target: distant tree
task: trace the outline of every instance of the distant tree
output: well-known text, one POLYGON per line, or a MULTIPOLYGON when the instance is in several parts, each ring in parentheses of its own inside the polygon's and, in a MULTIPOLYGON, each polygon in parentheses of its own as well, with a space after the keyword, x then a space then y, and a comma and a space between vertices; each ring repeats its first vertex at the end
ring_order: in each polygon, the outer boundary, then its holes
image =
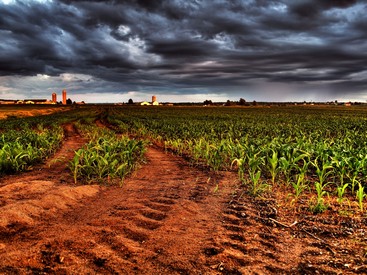
POLYGON ((128 104, 134 104, 133 100, 131 98, 128 100, 128 104))
POLYGON ((226 101, 225 106, 231 106, 232 104, 233 103, 229 100, 227 100, 227 103, 226 101))
POLYGON ((69 97, 66 101, 67 106, 68 105, 71 105, 72 103, 72 101, 69 97))
POLYGON ((239 103, 239 105, 246 105, 246 100, 242 98, 240 98, 239 103))
POLYGON ((210 100, 205 100, 204 103, 204 105, 211 105, 214 103, 210 100))
POLYGON ((254 105, 252 106, 256 106, 257 104, 258 103, 254 100, 252 104, 254 105))

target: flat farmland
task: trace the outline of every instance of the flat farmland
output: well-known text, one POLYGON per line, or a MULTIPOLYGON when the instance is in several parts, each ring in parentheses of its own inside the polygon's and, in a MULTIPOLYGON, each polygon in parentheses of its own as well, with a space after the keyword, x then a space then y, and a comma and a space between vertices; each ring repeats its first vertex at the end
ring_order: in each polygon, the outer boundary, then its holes
POLYGON ((4 111, 6 119, 0 120, 0 272, 14 274, 39 274, 46 273, 69 274, 343 274, 365 274, 367 270, 367 216, 366 212, 367 172, 367 108, 359 106, 224 107, 106 106, 102 105, 76 108, 61 112, 24 117, 4 111))
POLYGON ((0 119, 5 119, 9 117, 21 117, 36 116, 49 114, 60 111, 60 109, 70 109, 70 107, 65 107, 49 105, 25 105, 21 104, 23 105, 0 105, 0 119))

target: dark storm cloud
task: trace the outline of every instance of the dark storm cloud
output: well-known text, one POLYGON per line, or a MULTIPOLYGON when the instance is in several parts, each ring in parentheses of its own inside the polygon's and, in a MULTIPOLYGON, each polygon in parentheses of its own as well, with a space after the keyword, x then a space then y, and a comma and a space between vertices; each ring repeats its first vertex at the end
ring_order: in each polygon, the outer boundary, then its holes
POLYGON ((347 8, 355 4, 358 1, 348 0, 321 0, 317 1, 313 0, 314 1, 305 0, 297 1, 297 0, 292 3, 290 3, 290 11, 298 16, 302 17, 313 18, 318 16, 325 10, 327 10, 333 8, 347 8))
POLYGON ((328 0, 305 0, 259 1, 243 0, 224 1, 194 0, 188 1, 178 0, 156 1, 143 0, 109 1, 18 1, 8 4, 0 4, 0 76, 45 74, 56 76, 64 73, 89 75, 115 84, 116 90, 123 85, 127 89, 160 88, 165 89, 169 87, 186 89, 202 87, 215 90, 219 87, 227 87, 231 90, 242 90, 256 82, 293 83, 322 89, 323 85, 336 91, 359 92, 366 88, 367 62, 367 6, 364 1, 328 0))
POLYGON ((167 58, 191 59, 198 56, 202 58, 208 57, 209 58, 216 53, 217 48, 211 43, 205 41, 195 40, 190 41, 185 39, 180 40, 176 38, 175 40, 163 41, 154 41, 150 47, 148 52, 154 53, 167 58))

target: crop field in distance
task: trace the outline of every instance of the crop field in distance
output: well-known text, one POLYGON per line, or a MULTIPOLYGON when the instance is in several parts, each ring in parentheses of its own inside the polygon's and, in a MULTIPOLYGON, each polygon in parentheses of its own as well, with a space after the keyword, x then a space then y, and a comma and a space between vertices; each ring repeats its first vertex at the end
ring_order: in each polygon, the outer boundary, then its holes
POLYGON ((71 109, 68 107, 64 107, 49 105, 27 105, 21 104, 23 105, 4 105, 0 106, 0 119, 4 119, 14 117, 23 117, 34 116, 50 114, 54 112, 58 112, 62 109, 71 109))
POLYGON ((2 215, 0 222, 0 273, 97 273, 244 274, 252 273, 265 274, 366 274, 367 267, 367 108, 363 106, 339 106, 203 107, 86 105, 69 107, 51 106, 0 106, 0 206, 2 215))

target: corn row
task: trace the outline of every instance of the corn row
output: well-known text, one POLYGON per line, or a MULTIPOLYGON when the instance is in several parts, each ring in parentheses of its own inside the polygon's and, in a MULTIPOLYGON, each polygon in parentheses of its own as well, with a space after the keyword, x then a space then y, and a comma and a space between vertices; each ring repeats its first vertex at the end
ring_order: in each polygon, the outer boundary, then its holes
POLYGON ((81 130, 90 140, 90 142, 80 149, 76 151, 74 157, 69 163, 69 167, 73 174, 74 180, 75 183, 82 182, 90 183, 95 182, 102 182, 114 185, 116 178, 121 186, 125 177, 136 168, 137 164, 142 161, 145 151, 145 141, 130 139, 124 136, 120 137, 115 134, 111 131, 103 128, 99 128, 89 125, 79 125, 81 130))

